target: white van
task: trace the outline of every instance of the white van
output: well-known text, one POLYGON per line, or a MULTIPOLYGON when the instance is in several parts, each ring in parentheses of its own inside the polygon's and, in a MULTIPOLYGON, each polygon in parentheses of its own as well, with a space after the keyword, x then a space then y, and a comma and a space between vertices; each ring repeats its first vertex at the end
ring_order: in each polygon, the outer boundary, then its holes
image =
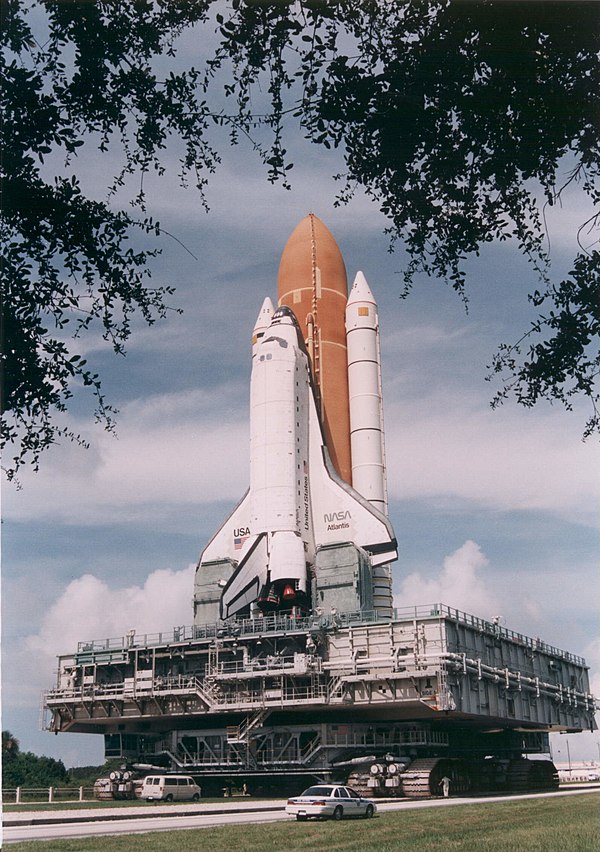
POLYGON ((198 801, 201 796, 201 789, 190 776, 176 775, 154 775, 145 777, 142 789, 141 797, 147 801, 163 801, 167 802, 178 801, 198 801))

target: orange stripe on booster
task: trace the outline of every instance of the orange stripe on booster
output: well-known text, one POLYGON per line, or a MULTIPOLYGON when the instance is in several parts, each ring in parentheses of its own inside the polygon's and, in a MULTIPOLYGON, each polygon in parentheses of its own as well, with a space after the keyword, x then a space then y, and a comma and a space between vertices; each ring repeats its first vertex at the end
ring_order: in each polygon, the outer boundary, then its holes
POLYGON ((313 376, 319 397, 320 407, 326 442, 332 461, 339 474, 349 485, 352 481, 351 465, 347 354, 345 324, 345 310, 348 296, 345 265, 337 243, 325 225, 312 212, 300 222, 289 238, 281 257, 278 279, 278 304, 287 306, 294 311, 309 349, 313 376), (309 335, 309 315, 311 319, 311 327, 309 335))

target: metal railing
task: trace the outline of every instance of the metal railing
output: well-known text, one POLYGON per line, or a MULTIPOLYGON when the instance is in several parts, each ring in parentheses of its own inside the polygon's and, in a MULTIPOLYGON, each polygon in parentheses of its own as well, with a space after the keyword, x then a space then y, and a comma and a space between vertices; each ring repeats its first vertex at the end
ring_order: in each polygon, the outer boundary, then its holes
MULTIPOLYGON (((236 681, 232 681, 234 688, 226 690, 222 689, 213 693, 206 689, 203 681, 194 676, 179 675, 167 677, 158 676, 153 680, 148 680, 140 684, 133 681, 113 684, 98 684, 49 690, 43 692, 42 701, 45 706, 63 702, 100 700, 110 698, 115 699, 156 696, 165 696, 175 693, 197 694, 210 707, 234 705, 238 703, 246 706, 253 705, 280 705, 309 700, 326 700, 327 690, 325 684, 299 685, 291 682, 275 689, 269 695, 269 690, 260 688, 246 689, 236 681)), ((288 669, 281 669, 281 673, 293 671, 288 669)))
POLYGON ((474 628, 478 630, 512 642, 520 644, 534 651, 538 651, 550 656, 556 657, 584 668, 586 663, 584 658, 562 650, 543 641, 538 637, 532 638, 518 632, 510 630, 493 621, 488 621, 443 604, 438 604, 430 607, 418 607, 396 610, 399 620, 403 620, 400 613, 409 612, 419 613, 415 617, 422 618, 428 614, 421 611, 429 609, 429 615, 448 618, 474 628))
POLYGON ((55 700, 75 698, 87 699, 100 698, 116 698, 122 696, 153 693, 159 694, 163 693, 167 694, 179 691, 205 693, 203 681, 193 675, 177 675, 175 676, 157 676, 153 679, 146 679, 142 681, 136 681, 132 679, 115 683, 98 683, 48 690, 44 692, 44 697, 49 700, 55 700))
POLYGON ((77 654, 98 654, 104 652, 126 650, 191 642, 197 640, 237 638, 277 633, 304 632, 314 629, 334 629, 352 624, 380 622, 389 624, 389 619, 376 612, 331 613, 326 614, 316 612, 310 616, 296 617, 286 614, 276 614, 254 618, 241 619, 230 623, 219 623, 197 626, 183 626, 155 633, 138 633, 132 630, 126 636, 82 641, 78 643, 77 654))
MULTIPOLYGON (((187 643, 199 640, 214 640, 268 635, 277 633, 308 632, 314 629, 328 631, 359 624, 389 623, 390 619, 375 612, 335 612, 325 613, 315 610, 312 615, 300 617, 277 614, 262 617, 241 619, 236 622, 177 627, 169 631, 138 634, 134 631, 120 637, 78 642, 77 657, 84 657, 157 646, 187 643)), ((586 666, 585 659, 548 644, 537 638, 533 638, 449 606, 440 603, 417 606, 394 608, 392 621, 408 621, 434 618, 449 619, 490 634, 581 666, 586 666)))

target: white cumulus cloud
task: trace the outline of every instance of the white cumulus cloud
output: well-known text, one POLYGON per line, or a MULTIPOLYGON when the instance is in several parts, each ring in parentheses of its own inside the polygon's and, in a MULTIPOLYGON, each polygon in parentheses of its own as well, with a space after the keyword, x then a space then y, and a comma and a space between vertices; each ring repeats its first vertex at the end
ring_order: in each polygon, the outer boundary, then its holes
POLYGON ((98 577, 88 574, 72 581, 49 609, 43 619, 38 633, 29 636, 25 642, 31 657, 50 657, 76 649, 78 641, 123 636, 131 629, 135 629, 137 634, 154 633, 160 630, 168 631, 175 627, 192 623, 192 600, 194 565, 178 571, 167 569, 157 570, 150 574, 142 586, 134 585, 123 588, 112 587, 98 577))
POLYGON ((403 580, 399 594, 395 596, 394 605, 400 608, 407 605, 442 603, 469 613, 488 618, 497 615, 498 602, 485 577, 485 570, 489 561, 478 544, 468 539, 462 546, 444 559, 443 565, 437 577, 427 578, 418 573, 410 574, 403 580))
POLYGON ((79 642, 125 636, 132 627, 138 635, 146 633, 169 632, 176 626, 191 625, 193 584, 195 565, 179 570, 163 569, 152 572, 143 584, 123 587, 112 586, 93 574, 86 574, 70 582, 49 607, 41 619, 39 628, 3 656, 4 706, 13 708, 26 708, 38 702, 41 691, 52 687, 52 673, 56 668, 56 656, 75 653, 79 642))

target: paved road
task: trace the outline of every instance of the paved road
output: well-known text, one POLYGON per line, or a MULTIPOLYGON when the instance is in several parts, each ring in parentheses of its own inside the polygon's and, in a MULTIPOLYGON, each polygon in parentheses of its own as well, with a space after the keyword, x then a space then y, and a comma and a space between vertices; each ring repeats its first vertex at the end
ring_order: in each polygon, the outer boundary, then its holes
POLYGON ((282 810, 275 811, 249 812, 237 811, 224 814, 192 814, 172 816, 147 816, 142 818, 94 821, 71 824, 67 823, 21 826, 8 826, 4 828, 4 843, 13 843, 17 841, 74 838, 123 834, 131 834, 212 827, 225 824, 232 825, 255 823, 265 823, 280 820, 289 819, 282 810))
MULTIPOLYGON (((4 843, 14 843, 19 841, 85 837, 202 828, 224 825, 235 825, 289 820, 284 811, 284 805, 281 800, 269 802, 238 802, 219 805, 203 805, 155 806, 144 808, 94 809, 13 813, 5 814, 3 834, 4 843)), ((600 785, 587 785, 583 788, 567 789, 551 793, 423 800, 391 800, 378 802, 377 807, 380 814, 390 811, 420 808, 453 806, 463 804, 483 804, 492 805, 497 802, 556 796, 575 795, 588 792, 600 792, 600 785)))

